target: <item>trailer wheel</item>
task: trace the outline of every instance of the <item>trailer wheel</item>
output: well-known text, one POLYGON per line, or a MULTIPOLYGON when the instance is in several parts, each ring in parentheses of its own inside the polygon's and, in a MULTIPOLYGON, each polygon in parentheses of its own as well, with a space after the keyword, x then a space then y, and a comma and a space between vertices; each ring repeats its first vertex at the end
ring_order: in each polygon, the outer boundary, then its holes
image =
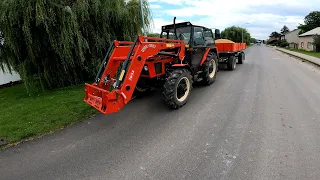
POLYGON ((244 55, 241 51, 241 53, 239 53, 238 58, 238 62, 239 64, 243 64, 243 59, 244 55))
POLYGON ((235 56, 229 56, 227 64, 228 69, 232 71, 233 70, 236 68, 236 60, 235 56))
POLYGON ((192 88, 192 78, 190 72, 186 69, 177 69, 172 71, 164 84, 162 93, 164 97, 164 99, 166 103, 170 108, 177 109, 185 105, 190 95, 192 88))
POLYGON ((217 56, 214 54, 210 54, 212 53, 208 54, 207 59, 203 65, 203 74, 202 72, 201 77, 204 79, 200 82, 204 85, 211 85, 216 80, 216 76, 218 68, 217 61, 217 56))

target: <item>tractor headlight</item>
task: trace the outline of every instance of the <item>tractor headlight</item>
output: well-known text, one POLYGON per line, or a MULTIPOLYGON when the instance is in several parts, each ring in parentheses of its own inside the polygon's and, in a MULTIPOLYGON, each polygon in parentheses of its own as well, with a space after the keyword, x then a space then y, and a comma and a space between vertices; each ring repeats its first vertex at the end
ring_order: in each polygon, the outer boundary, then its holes
POLYGON ((144 67, 145 72, 146 71, 148 71, 148 66, 146 64, 144 67))

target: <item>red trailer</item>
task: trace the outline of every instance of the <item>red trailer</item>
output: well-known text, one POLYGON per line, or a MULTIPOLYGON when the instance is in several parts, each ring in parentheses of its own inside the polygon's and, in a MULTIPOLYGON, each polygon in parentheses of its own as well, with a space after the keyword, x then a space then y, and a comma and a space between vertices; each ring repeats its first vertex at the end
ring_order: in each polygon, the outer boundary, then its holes
POLYGON ((236 66, 237 63, 242 64, 245 59, 245 53, 242 51, 247 48, 245 43, 236 43, 232 41, 225 39, 220 39, 215 41, 219 56, 218 63, 219 61, 219 68, 226 65, 229 70, 233 70, 237 67, 236 66))

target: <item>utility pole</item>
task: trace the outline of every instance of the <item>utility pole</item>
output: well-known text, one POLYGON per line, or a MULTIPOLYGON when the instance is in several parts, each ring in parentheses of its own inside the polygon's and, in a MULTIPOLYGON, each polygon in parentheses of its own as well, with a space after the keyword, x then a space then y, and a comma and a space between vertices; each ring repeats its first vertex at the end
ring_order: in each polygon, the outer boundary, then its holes
MULTIPOLYGON (((242 41, 241 41, 243 44, 243 26, 242 29, 242 41)), ((242 26, 246 25, 244 24, 250 24, 248 23, 244 23, 242 26)))
POLYGON ((144 36, 147 36, 145 26, 144 18, 143 5, 142 1, 144 0, 140 0, 141 15, 142 19, 143 31, 144 36))

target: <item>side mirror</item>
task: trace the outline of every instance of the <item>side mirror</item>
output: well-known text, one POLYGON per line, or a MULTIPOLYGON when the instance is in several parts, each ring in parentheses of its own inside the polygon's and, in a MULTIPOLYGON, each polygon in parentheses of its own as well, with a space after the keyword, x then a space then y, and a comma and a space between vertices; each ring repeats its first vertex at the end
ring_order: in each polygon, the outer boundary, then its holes
POLYGON ((220 30, 219 29, 215 29, 215 39, 220 39, 221 37, 220 30))

